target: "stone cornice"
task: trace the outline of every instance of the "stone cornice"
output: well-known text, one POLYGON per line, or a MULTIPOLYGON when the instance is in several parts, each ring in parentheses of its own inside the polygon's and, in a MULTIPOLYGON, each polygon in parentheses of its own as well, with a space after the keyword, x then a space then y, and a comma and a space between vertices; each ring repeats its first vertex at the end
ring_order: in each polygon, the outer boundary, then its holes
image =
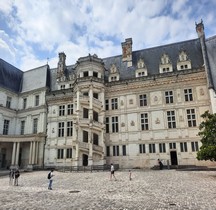
POLYGON ((45 139, 46 135, 45 133, 37 133, 39 134, 34 134, 18 135, 0 135, 0 142, 24 142, 39 141, 43 141, 45 139))

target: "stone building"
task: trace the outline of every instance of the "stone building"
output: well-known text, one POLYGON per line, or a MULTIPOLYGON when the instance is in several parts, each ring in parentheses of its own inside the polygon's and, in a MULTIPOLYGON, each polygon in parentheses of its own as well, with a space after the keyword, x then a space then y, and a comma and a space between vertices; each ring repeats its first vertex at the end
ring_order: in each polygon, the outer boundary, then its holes
POLYGON ((137 51, 132 51, 132 38, 127 39, 122 44, 122 55, 105 58, 100 58, 96 55, 90 55, 79 58, 74 65, 66 65, 66 56, 63 52, 59 54, 59 61, 56 68, 52 69, 47 65, 25 72, 19 70, 2 60, 0 68, 0 162, 0 167, 15 166, 34 168, 39 167, 63 167, 100 165, 113 163, 118 164, 121 168, 138 167, 142 168, 154 166, 158 158, 173 165, 206 165, 212 162, 196 161, 196 153, 201 145, 198 126, 202 120, 200 115, 208 110, 212 113, 216 113, 216 36, 205 39, 203 22, 195 25, 199 38, 137 51))

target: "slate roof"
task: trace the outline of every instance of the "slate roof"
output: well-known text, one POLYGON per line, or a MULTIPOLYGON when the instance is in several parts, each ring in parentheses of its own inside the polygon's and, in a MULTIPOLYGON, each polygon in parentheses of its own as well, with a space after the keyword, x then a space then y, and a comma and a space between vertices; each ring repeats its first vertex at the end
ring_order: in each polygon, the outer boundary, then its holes
POLYGON ((23 82, 21 92, 31 91, 34 90, 45 87, 48 85, 47 83, 49 79, 49 77, 47 78, 48 75, 47 74, 49 70, 47 69, 49 69, 48 65, 45 65, 40 67, 24 72, 23 73, 23 82))
MULTIPOLYGON (((148 74, 148 76, 159 74, 159 66, 161 58, 161 57, 164 53, 168 54, 169 57, 171 61, 173 68, 173 72, 177 72, 177 59, 178 61, 180 51, 182 50, 186 51, 186 52, 188 56, 191 61, 192 67, 192 69, 196 69, 202 67, 204 62, 203 60, 200 42, 198 38, 193 40, 185 41, 162 46, 160 46, 132 52, 132 60, 133 66, 128 68, 126 62, 122 62, 122 55, 117 56, 113 57, 105 58, 103 60, 105 64, 105 69, 109 70, 112 64, 115 64, 120 74, 120 80, 130 79, 135 77, 135 71, 137 68, 137 63, 140 58, 142 58, 147 68, 148 74)), ((108 73, 105 75, 108 76, 108 73)))
POLYGON ((216 36, 213 36, 213 37, 206 39, 206 45, 208 57, 210 70, 214 90, 216 90, 216 36))
POLYGON ((13 66, 5 61, 1 59, 0 60, 0 87, 2 87, 6 89, 10 90, 17 93, 21 90, 22 78, 23 72, 17 68, 13 66))

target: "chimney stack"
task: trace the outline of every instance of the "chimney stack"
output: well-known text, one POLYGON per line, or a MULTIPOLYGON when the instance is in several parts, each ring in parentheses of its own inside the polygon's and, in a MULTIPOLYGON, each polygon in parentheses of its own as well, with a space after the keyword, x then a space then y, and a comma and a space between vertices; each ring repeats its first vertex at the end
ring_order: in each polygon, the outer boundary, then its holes
POLYGON ((125 39, 125 42, 120 43, 122 44, 122 60, 123 62, 127 62, 127 67, 131 67, 132 65, 132 38, 125 39))

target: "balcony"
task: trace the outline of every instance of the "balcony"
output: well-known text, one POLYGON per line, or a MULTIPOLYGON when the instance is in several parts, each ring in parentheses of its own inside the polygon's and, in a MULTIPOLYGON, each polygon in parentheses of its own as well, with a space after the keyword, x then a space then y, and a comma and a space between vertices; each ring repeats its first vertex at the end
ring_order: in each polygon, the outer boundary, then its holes
POLYGON ((93 145, 93 150, 101 153, 103 152, 103 147, 97 145, 93 145))

